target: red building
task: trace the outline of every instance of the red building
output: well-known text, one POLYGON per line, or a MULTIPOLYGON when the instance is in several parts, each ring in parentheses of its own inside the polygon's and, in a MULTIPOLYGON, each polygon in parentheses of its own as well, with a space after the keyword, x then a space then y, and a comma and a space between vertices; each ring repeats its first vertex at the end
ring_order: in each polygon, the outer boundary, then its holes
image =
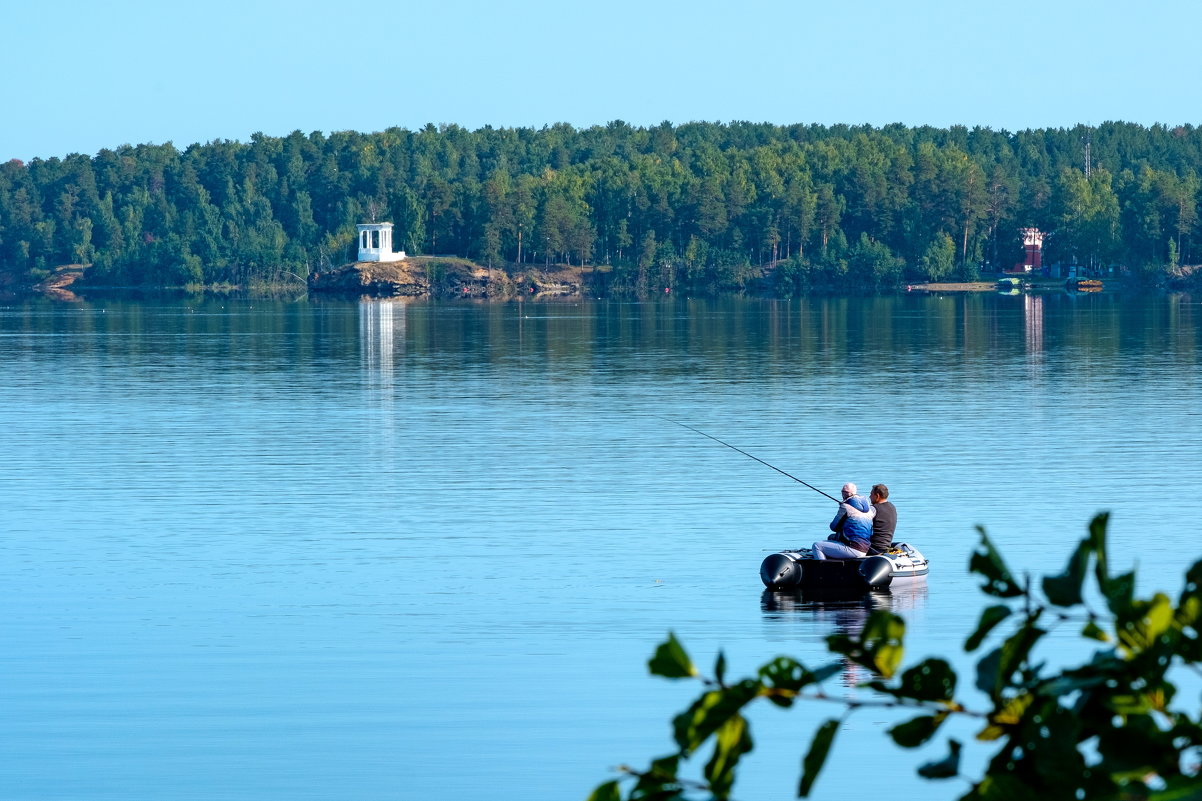
POLYGON ((1024 245, 1024 262, 1014 265, 1013 272, 1039 272, 1042 268, 1042 244, 1046 234, 1034 227, 1020 229, 1024 245))

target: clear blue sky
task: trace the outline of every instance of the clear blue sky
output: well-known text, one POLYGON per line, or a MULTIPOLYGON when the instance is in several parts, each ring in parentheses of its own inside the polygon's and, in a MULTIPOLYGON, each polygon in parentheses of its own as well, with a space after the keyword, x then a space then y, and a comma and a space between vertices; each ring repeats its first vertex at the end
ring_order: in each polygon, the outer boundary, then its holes
POLYGON ((920 0, 889 2, 861 0, 732 0, 728 2, 627 0, 585 3, 557 0, 395 2, 222 0, 204 3, 116 0, 109 2, 8 0, 0 16, 4 33, 0 56, 0 159, 58 156, 130 143, 171 141, 181 147, 218 138, 246 140, 250 134, 419 127, 428 122, 502 126, 540 126, 562 121, 582 127, 621 118, 635 125, 698 120, 987 126, 1012 130, 1121 119, 1144 124, 1202 123, 1202 4, 1194 0, 1127 2, 920 0))

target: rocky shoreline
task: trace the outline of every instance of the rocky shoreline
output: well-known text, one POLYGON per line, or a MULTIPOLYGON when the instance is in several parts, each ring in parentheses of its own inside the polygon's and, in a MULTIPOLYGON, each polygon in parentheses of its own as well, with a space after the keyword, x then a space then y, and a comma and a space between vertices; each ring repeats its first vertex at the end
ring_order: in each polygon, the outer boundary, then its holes
MULTIPOLYGON (((605 297, 611 293, 611 267, 599 266, 552 265, 542 269, 511 264, 489 267, 458 256, 416 256, 393 262, 354 262, 311 274, 306 279, 295 275, 296 285, 197 285, 185 287, 114 287, 93 280, 87 264, 69 264, 56 266, 36 284, 24 283, 11 273, 0 273, 0 298, 15 298, 32 293, 64 301, 81 301, 79 294, 89 291, 188 292, 250 292, 306 291, 314 295, 458 299, 467 298, 503 300, 517 298, 578 300, 587 297, 605 297)), ((1103 281, 1105 291, 1146 291, 1195 292, 1202 289, 1202 264, 1178 268, 1160 283, 1142 283, 1131 276, 1109 277, 1103 281)), ((999 288, 994 279, 965 282, 928 282, 900 285, 896 292, 954 293, 993 292, 999 288)), ((1023 279, 1021 291, 1064 291, 1065 280, 1031 277, 1023 279)), ((764 275, 760 281, 765 296, 772 296, 770 275, 764 275)))
POLYGON ((578 268, 561 268, 551 271, 526 269, 518 271, 484 267, 468 260, 450 257, 412 257, 401 261, 391 262, 357 262, 346 264, 332 270, 310 274, 308 281, 309 292, 339 295, 365 295, 381 297, 447 297, 509 298, 520 295, 530 295, 542 298, 565 298, 580 297, 583 285, 582 271, 578 268))
MULTIPOLYGON (((556 265, 550 269, 516 269, 514 265, 490 268, 462 258, 418 256, 395 262, 352 262, 326 271, 310 273, 305 283, 308 292, 319 295, 430 298, 473 298, 506 299, 520 296, 542 299, 579 299, 586 288, 585 269, 556 265)), ((0 296, 13 298, 31 294, 69 301, 82 299, 75 293, 88 290, 170 291, 183 288, 193 292, 208 290, 227 292, 247 288, 228 285, 217 287, 112 287, 91 282, 86 274, 91 265, 71 264, 55 267, 48 276, 35 284, 24 283, 8 273, 0 273, 0 296)), ((587 271, 595 275, 605 270, 590 267, 587 271)))

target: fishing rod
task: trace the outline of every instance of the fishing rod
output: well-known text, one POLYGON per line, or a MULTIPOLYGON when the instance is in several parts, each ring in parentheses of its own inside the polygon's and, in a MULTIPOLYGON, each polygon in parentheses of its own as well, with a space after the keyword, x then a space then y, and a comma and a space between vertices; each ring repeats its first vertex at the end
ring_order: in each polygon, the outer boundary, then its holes
POLYGON ((843 501, 835 498, 814 486, 755 456, 694 427, 666 417, 659 417, 662 419, 676 424, 708 438, 742 454, 811 489, 837 503, 843 503, 843 501))

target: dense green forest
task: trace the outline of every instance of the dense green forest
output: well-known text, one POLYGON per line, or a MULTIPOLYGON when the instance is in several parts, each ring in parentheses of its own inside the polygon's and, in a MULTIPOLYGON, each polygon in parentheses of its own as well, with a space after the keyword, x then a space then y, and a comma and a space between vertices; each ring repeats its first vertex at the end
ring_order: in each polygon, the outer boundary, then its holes
POLYGON ((1017 228, 1033 225, 1049 232, 1044 261, 1126 268, 1139 279, 1159 281, 1191 263, 1199 221, 1202 128, 1118 124, 1012 133, 987 129, 696 123, 635 128, 618 120, 604 126, 467 130, 453 125, 371 133, 253 135, 250 142, 216 141, 179 150, 171 144, 124 146, 98 153, 0 164, 0 271, 30 281, 58 264, 92 263, 89 281, 121 286, 245 283, 284 280, 354 260, 354 224, 378 219, 396 223, 395 242, 412 254, 453 254, 493 265, 602 264, 609 289, 637 293, 672 285, 695 292, 738 290, 766 271, 780 294, 832 286, 876 288, 922 279, 966 279, 1022 259, 1017 228))

